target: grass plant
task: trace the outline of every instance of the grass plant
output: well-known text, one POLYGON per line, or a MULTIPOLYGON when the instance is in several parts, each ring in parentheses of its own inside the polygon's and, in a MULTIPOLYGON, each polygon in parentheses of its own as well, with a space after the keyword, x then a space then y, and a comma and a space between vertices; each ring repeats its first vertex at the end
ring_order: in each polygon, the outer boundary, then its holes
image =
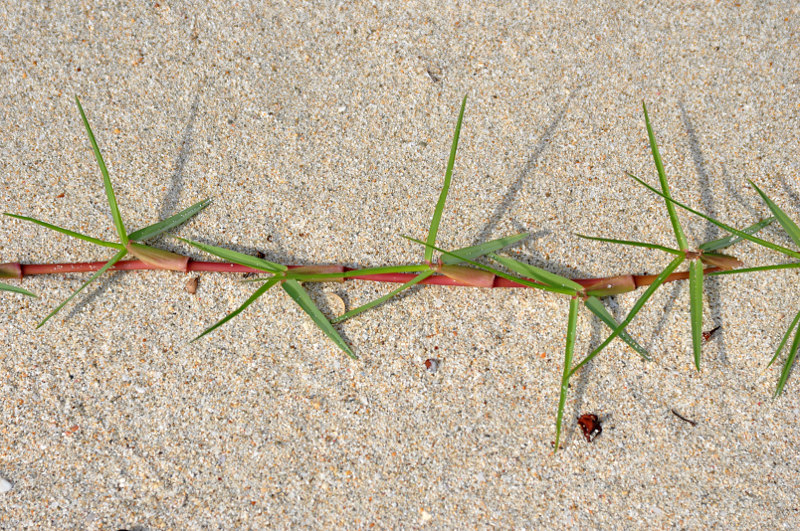
MULTIPOLYGON (((77 97, 76 102, 100 171, 112 221, 120 242, 105 241, 28 216, 6 213, 10 217, 34 223, 57 232, 114 250, 114 255, 105 262, 62 264, 0 264, 0 278, 21 278, 26 275, 84 271, 93 273, 84 284, 51 311, 36 327, 41 327, 88 285, 109 270, 163 269, 178 271, 256 272, 263 275, 243 282, 258 284, 254 292, 239 306, 208 327, 191 341, 197 341, 233 319, 277 284, 304 311, 337 348, 353 359, 356 355, 335 326, 382 304, 415 285, 438 284, 487 288, 502 287, 522 287, 542 290, 564 297, 569 306, 559 398, 556 413, 555 450, 559 449, 570 379, 618 337, 645 360, 650 360, 648 353, 625 329, 663 283, 684 279, 689 280, 690 322, 694 366, 700 371, 702 355, 703 280, 706 275, 726 275, 800 267, 800 262, 745 268, 735 257, 719 252, 743 240, 751 242, 796 260, 800 258, 800 252, 759 238, 755 234, 776 220, 800 250, 800 227, 754 183, 749 182, 770 211, 771 217, 739 230, 689 207, 673 198, 647 109, 643 103, 647 134, 659 184, 657 188, 634 176, 630 177, 663 199, 677 247, 615 238, 577 234, 580 238, 665 252, 673 258, 658 275, 626 275, 594 279, 570 279, 500 253, 526 238, 528 233, 512 235, 464 248, 449 251, 437 246, 437 236, 453 176, 459 139, 467 100, 465 95, 457 119, 442 188, 425 239, 406 238, 423 246, 422 262, 360 269, 350 269, 335 265, 288 266, 218 246, 184 238, 179 240, 225 262, 203 262, 144 243, 186 222, 209 205, 210 199, 203 200, 167 219, 132 232, 127 232, 107 168, 86 115, 77 97), (401 283, 399 287, 376 299, 332 318, 323 313, 303 286, 305 282, 343 282, 347 280, 369 280, 401 283), (577 320, 581 303, 612 331, 607 337, 576 363, 577 320), (678 208, 697 215, 730 233, 725 237, 690 248, 678 216, 678 208), (621 322, 617 322, 602 302, 601 298, 641 288, 646 288, 621 322), (687 271, 676 271, 684 262, 688 263, 687 271), (130 254, 134 260, 122 260, 130 254)), ((798 310, 767 366, 771 366, 778 358, 794 332, 775 392, 776 397, 783 392, 800 346, 800 314, 798 310)), ((35 297, 33 293, 16 286, 0 282, 0 290, 35 297)))

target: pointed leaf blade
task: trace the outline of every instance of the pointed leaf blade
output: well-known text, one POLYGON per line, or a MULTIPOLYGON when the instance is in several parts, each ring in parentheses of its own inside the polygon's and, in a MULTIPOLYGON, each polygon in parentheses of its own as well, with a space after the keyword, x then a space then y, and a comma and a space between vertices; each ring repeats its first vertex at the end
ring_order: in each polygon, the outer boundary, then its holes
POLYGON ((782 253, 782 254, 796 258, 800 258, 800 253, 787 248, 756 237, 721 222, 665 195, 634 175, 628 173, 627 175, 657 195, 678 206, 696 215, 729 232, 734 235, 738 236, 742 239, 747 240, 762 246, 782 253))
MULTIPOLYGON (((724 249, 742 240, 741 237, 732 234, 716 240, 710 241, 700 245, 697 249, 709 252, 724 249)), ((769 225, 777 219, 774 216, 760 221, 742 230, 742 232, 752 235, 758 232, 769 225)))
MULTIPOLYGON (((652 153, 662 190, 667 197, 671 197, 666 175, 653 130, 651 126, 645 103, 643 101, 642 105, 645 117, 647 131, 652 153)), ((686 239, 679 221, 675 207, 671 202, 667 201, 666 204, 669 216, 678 245, 681 250, 686 250, 688 247, 686 239)))
POLYGON ((574 348, 577 332, 578 299, 574 297, 570 301, 566 344, 565 348, 564 365, 561 383, 559 400, 556 423, 556 432, 554 453, 558 451, 562 426, 563 415, 565 407, 571 373, 570 370, 574 353, 574 348))
POLYGON ((120 260, 128 253, 126 249, 121 250, 100 269, 93 274, 83 285, 74 292, 64 301, 58 306, 44 319, 37 325, 37 329, 41 327, 52 317, 66 305, 73 298, 97 278, 120 260))
POLYGON ((133 232, 128 235, 129 240, 143 241, 159 235, 164 232, 182 224, 200 212, 211 203, 211 199, 209 198, 192 205, 179 213, 159 222, 133 232))
POLYGON ((700 364, 702 348, 703 290, 703 264, 698 260, 692 260, 689 265, 689 281, 690 303, 691 325, 694 362, 698 372, 700 369, 700 364))
MULTIPOLYGON (((443 187, 439 199, 435 208, 428 234, 427 243, 431 245, 435 245, 439 225, 449 190, 456 154, 467 97, 466 94, 463 99, 452 142, 450 155, 447 167, 443 187)), ((432 259, 433 249, 430 247, 426 247, 424 255, 424 260, 430 262, 432 259)))
POLYGON ((651 243, 634 241, 588 236, 576 233, 575 235, 581 238, 585 239, 619 244, 647 248, 664 251, 674 255, 682 254, 682 251, 651 243))
POLYGON ((196 341, 220 327, 235 317, 278 282, 281 279, 278 277, 271 277, 261 286, 240 306, 213 325, 209 327, 190 342, 196 341))
POLYGON ((638 299, 624 320, 617 327, 612 334, 607 337, 604 341, 572 369, 571 374, 573 374, 597 355, 616 337, 623 331, 638 313, 644 305, 671 273, 685 260, 685 256, 677 256, 658 276, 654 281, 638 299))
POLYGON ((800 312, 794 317, 794 318, 778 346, 774 355, 770 361, 767 365, 767 368, 773 364, 776 360, 784 347, 791 333, 797 325, 800 320, 800 312))
POLYGON ((77 96, 75 97, 83 122, 91 143, 94 153, 102 174, 107 198, 116 230, 120 238, 122 245, 128 244, 128 239, 114 193, 108 171, 96 141, 84 111, 77 96))
POLYGON ((260 258, 219 247, 201 243, 178 237, 177 239, 213 255, 228 261, 241 265, 273 273, 279 273, 288 270, 286 266, 268 261, 260 258))
POLYGON ((19 287, 3 283, 0 283, 0 291, 7 291, 22 294, 33 297, 38 297, 37 295, 29 291, 19 287))
MULTIPOLYGON (((620 325, 617 322, 611 314, 597 297, 591 296, 584 301, 585 306, 613 331, 620 325)), ((629 345, 636 352, 647 361, 651 361, 646 349, 633 339, 625 330, 620 332, 619 337, 629 345)))
POLYGON ((3 214, 7 216, 18 219, 31 222, 74 238, 80 239, 94 244, 119 250, 124 247, 120 244, 106 241, 95 238, 67 229, 62 228, 34 218, 8 213, 3 214))
POLYGON ((800 247, 800 227, 761 190, 753 181, 749 181, 751 185, 755 189, 772 212, 774 216, 797 246, 800 247))
POLYGON ((521 275, 538 281, 552 287, 559 287, 573 290, 577 293, 583 291, 583 286, 565 277, 550 272, 532 265, 518 261, 514 259, 490 253, 489 257, 511 270, 521 275))
POLYGON ((349 311, 331 320, 333 324, 339 323, 344 321, 381 304, 405 290, 417 284, 423 280, 433 275, 434 271, 430 270, 421 273, 406 283, 384 295, 365 304, 349 311))
POLYGON ((348 345, 312 300, 304 288, 295 279, 288 279, 281 284, 283 288, 312 319, 323 332, 346 354, 353 359, 358 359, 348 345))
POLYGON ((798 327, 795 333, 795 336, 785 363, 784 364, 774 396, 775 397, 780 396, 782 393, 790 375, 793 365, 798 353, 798 349, 800 348, 800 327, 798 327))
POLYGON ((475 259, 506 248, 529 236, 529 233, 521 233, 516 235, 501 238, 482 243, 477 245, 459 249, 451 253, 458 256, 446 255, 441 257, 441 262, 446 265, 454 265, 464 261, 457 257, 463 257, 469 259, 475 259))

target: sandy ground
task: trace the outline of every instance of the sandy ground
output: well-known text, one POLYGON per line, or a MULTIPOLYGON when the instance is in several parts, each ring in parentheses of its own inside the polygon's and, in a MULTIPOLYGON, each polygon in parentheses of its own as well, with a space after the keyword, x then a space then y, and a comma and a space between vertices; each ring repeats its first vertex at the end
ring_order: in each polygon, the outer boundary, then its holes
MULTIPOLYGON (((796 219, 800 219, 800 10, 796 2, 696 3, 547 2, 539 5, 287 2, 279 6, 211 4, 189 7, 161 0, 133 8, 11 2, 0 7, 0 209, 115 240, 103 188, 73 97, 80 95, 110 169, 125 222, 130 230, 154 222, 208 196, 215 203, 176 234, 285 262, 374 266, 421 261, 422 249, 398 235, 424 237, 440 189, 460 99, 469 95, 453 186, 437 241, 450 249, 526 230, 533 235, 514 250, 529 262, 573 277, 656 272, 670 260, 665 254, 579 240, 574 232, 673 244, 663 202, 625 177, 626 170, 656 182, 640 103, 647 101, 675 196, 740 228, 768 215, 745 179, 756 181, 796 219)), ((687 285, 681 282, 661 289, 629 329, 655 357, 647 364, 618 341, 573 379, 563 449, 554 456, 552 446, 568 306, 564 298, 532 291, 424 288, 337 327, 360 358, 347 360, 282 291, 270 292, 229 325, 191 345, 194 336, 245 300, 254 288, 236 275, 202 275, 196 295, 186 293, 180 272, 108 274, 39 331, 34 325, 88 277, 83 273, 11 281, 41 295, 38 299, 0 293, 0 487, 0 528, 116 529, 375 528, 791 528, 800 516, 800 378, 794 374, 782 399, 770 399, 781 368, 764 368, 798 306, 797 270, 711 280, 706 287, 705 328, 723 327, 705 346, 702 373, 692 368, 687 285), (604 432, 589 445, 574 420, 582 413, 599 414, 604 432), (430 357, 441 361, 435 374, 424 365, 430 357)), ((0 261, 29 263, 108 259, 112 252, 6 217, 0 223, 0 261)), ((310 294, 321 303, 333 292, 351 308, 389 290, 384 284, 312 285, 310 294)), ((583 309, 579 317, 578 357, 603 340, 606 330, 583 309)), ((682 212, 686 234, 694 245, 723 233, 682 212)), ((780 262, 780 256, 741 244, 733 252, 749 265, 780 262)), ((608 301, 621 318, 637 297, 629 294, 608 301)), ((173 239, 162 238, 154 245, 207 258, 173 239)), ((770 229, 765 237, 789 246, 780 230, 770 229)))

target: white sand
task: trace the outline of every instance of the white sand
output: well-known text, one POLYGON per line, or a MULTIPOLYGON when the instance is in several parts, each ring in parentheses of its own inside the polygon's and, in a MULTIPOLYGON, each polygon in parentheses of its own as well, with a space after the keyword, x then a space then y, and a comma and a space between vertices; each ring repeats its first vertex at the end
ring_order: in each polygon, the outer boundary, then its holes
MULTIPOLYGON (((72 97, 80 95, 111 172, 125 221, 131 231, 211 195, 216 202, 177 234, 286 262, 372 266, 419 261, 423 250, 397 235, 424 237, 442 181, 460 98, 469 95, 453 186, 438 241, 450 249, 525 230, 536 235, 518 248, 530 262, 573 277, 658 271, 669 259, 662 254, 579 240, 574 231, 672 244, 664 204, 624 176, 625 169, 655 182, 640 103, 647 100, 675 196, 740 228, 768 214, 745 179, 753 179, 799 220, 800 12, 795 2, 703 5, 580 2, 524 8, 413 3, 229 8, 224 1, 200 11, 161 1, 139 9, 27 4, 0 7, 0 208, 108 239, 115 238, 100 178, 72 97)), ((184 291, 186 276, 174 273, 120 273, 107 276, 40 330, 34 325, 84 281, 87 275, 29 278, 18 284, 41 295, 36 300, 0 293, 0 475, 13 488, 0 496, 0 528, 154 529, 319 528, 653 527, 788 528, 799 513, 800 378, 794 374, 782 399, 770 400, 781 367, 763 368, 798 307, 798 272, 792 271, 708 281, 705 327, 724 327, 704 349, 703 372, 692 369, 686 283, 661 289, 630 328, 657 360, 647 365, 618 341, 574 379, 569 397, 564 450, 551 454, 568 304, 559 297, 518 290, 423 288, 338 327, 361 359, 349 362, 281 291, 271 292, 236 320, 192 345, 191 338, 244 301, 253 288, 234 276, 202 275, 196 296, 184 291), (574 422, 581 412, 601 415, 604 432, 590 445, 574 422), (435 374, 424 367, 427 358, 442 360, 435 374)), ((0 262, 100 261, 113 253, 6 217, 0 223, 0 262)), ((388 290, 388 286, 356 283, 310 287, 317 301, 335 292, 350 308, 388 290)), ((582 310, 578 354, 601 341, 607 332, 582 310)), ((721 234, 700 220, 681 214, 688 237, 695 244, 721 234)), ((778 262, 781 257, 741 244, 734 253, 750 265, 778 262)), ((625 295, 611 305, 621 317, 638 295, 625 295)), ((158 246, 203 256, 166 238, 158 246)), ((778 229, 766 237, 789 245, 778 229)))

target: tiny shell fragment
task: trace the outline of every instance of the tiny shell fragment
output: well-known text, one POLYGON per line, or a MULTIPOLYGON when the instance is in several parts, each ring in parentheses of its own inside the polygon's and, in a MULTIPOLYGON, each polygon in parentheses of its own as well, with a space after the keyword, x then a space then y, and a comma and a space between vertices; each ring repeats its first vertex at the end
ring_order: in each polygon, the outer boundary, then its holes
POLYGON ((345 303, 341 297, 334 293, 329 292, 325 294, 326 300, 328 307, 333 314, 337 316, 341 315, 345 313, 345 303))
POLYGON ((195 276, 188 280, 185 285, 185 289, 188 293, 193 294, 195 294, 197 290, 198 283, 199 277, 195 276))

